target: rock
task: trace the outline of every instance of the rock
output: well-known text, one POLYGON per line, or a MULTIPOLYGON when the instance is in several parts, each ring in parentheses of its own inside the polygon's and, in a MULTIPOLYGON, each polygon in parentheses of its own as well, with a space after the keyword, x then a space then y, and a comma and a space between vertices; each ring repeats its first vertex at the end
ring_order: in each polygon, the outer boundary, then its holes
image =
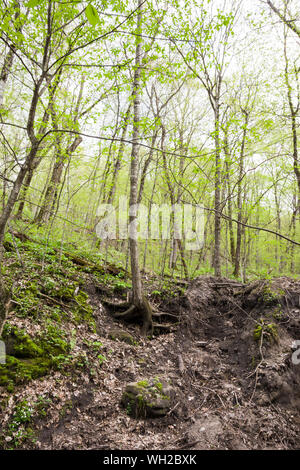
POLYGON ((171 403, 173 394, 173 390, 170 384, 164 379, 155 378, 148 380, 144 380, 134 383, 128 383, 123 393, 121 403, 126 409, 128 414, 137 418, 140 417, 144 418, 149 417, 161 417, 167 414, 171 407, 171 403))
POLYGON ((108 333, 108 337, 113 340, 118 340, 126 343, 132 345, 136 345, 136 341, 135 340, 131 334, 123 330, 119 329, 113 329, 108 333))
POLYGON ((220 439, 224 433, 224 429, 221 421, 218 416, 213 415, 211 416, 204 416, 196 421, 191 427, 188 433, 189 440, 193 442, 194 441, 198 441, 194 448, 199 450, 218 449, 220 448, 220 439))
POLYGON ((17 358, 34 358, 43 356, 44 354, 43 350, 23 331, 19 330, 15 327, 12 327, 10 333, 3 335, 3 339, 5 343, 6 349, 6 354, 13 356, 17 358))

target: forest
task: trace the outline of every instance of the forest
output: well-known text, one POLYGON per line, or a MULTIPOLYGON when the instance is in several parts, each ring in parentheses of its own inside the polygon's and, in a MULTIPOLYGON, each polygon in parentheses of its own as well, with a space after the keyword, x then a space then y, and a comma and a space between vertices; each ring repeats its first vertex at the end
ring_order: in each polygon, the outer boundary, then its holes
POLYGON ((299 134, 300 108, 300 8, 298 0, 0 0, 0 449, 69 449, 118 450, 299 449, 300 369, 300 177, 299 134))

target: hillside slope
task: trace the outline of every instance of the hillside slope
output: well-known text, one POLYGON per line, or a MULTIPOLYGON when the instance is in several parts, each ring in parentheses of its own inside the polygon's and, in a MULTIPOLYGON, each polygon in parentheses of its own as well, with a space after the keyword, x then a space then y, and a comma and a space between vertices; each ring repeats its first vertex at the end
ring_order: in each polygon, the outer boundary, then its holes
POLYGON ((202 276, 185 286, 182 282, 166 281, 160 291, 156 278, 145 277, 145 285, 152 303, 165 314, 156 321, 161 323, 152 339, 141 337, 138 325, 115 322, 105 304, 106 299, 121 301, 131 285, 121 267, 92 261, 75 253, 65 252, 59 257, 54 247, 44 247, 24 238, 18 245, 18 255, 10 244, 6 244, 6 280, 13 288, 12 304, 3 333, 8 355, 6 365, 0 365, 0 423, 1 429, 0 448, 49 449, 299 449, 300 366, 292 363, 292 342, 299 339, 300 313, 300 282, 287 278, 257 281, 247 286, 231 280, 202 276), (158 418, 135 418, 121 403, 122 392, 128 383, 148 380, 155 377, 168 380, 173 388, 172 404, 166 416, 158 418))

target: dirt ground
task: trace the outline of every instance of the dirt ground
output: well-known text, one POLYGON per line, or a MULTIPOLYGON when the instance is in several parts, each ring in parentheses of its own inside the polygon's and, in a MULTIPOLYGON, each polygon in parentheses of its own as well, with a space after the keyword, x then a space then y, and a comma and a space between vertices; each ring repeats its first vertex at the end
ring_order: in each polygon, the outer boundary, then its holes
MULTIPOLYGON (((85 368, 81 373, 67 375, 58 371, 24 386, 9 400, 1 419, 2 429, 7 424, 15 402, 25 398, 33 401, 42 395, 52 401, 46 415, 35 417, 33 425, 36 439, 25 441, 22 448, 45 449, 152 449, 300 449, 299 417, 300 401, 300 366, 292 363, 293 341, 300 340, 300 282, 287 278, 280 278, 269 281, 258 281, 246 286, 231 280, 203 276, 193 281, 179 298, 158 302, 159 309, 177 316, 179 323, 170 327, 170 331, 150 339, 141 338, 138 327, 114 321, 101 302, 102 293, 91 285, 88 293, 96 310, 97 333, 90 334, 90 340, 101 340, 103 355, 106 359, 96 374, 85 368), (130 417, 119 402, 126 383, 159 376, 170 380, 175 393, 171 409, 165 417, 152 419, 137 419, 130 417), (110 339, 109 332, 117 327, 130 333, 137 343, 131 344, 110 339)), ((82 326, 82 335, 86 334, 82 326)))

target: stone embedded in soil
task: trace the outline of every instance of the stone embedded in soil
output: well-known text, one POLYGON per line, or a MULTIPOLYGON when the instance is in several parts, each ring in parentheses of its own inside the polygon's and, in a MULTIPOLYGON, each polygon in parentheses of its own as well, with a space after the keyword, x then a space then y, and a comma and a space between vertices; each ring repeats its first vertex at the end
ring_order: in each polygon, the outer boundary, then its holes
POLYGON ((195 441, 196 443, 194 448, 198 450, 217 449, 221 447, 219 441, 224 433, 224 428, 222 424, 221 419, 217 416, 212 414, 208 416, 204 416, 201 418, 196 420, 189 430, 188 435, 190 441, 195 441))
POLYGON ((128 383, 123 393, 121 403, 125 407, 128 414, 136 418, 157 417, 165 416, 171 408, 171 403, 173 392, 171 385, 164 379, 155 378, 140 381, 135 383, 128 383))
POLYGON ((136 342, 132 335, 129 333, 123 330, 119 329, 112 329, 114 330, 110 330, 108 334, 108 337, 113 340, 118 340, 126 343, 131 345, 135 345, 137 343, 136 342))

